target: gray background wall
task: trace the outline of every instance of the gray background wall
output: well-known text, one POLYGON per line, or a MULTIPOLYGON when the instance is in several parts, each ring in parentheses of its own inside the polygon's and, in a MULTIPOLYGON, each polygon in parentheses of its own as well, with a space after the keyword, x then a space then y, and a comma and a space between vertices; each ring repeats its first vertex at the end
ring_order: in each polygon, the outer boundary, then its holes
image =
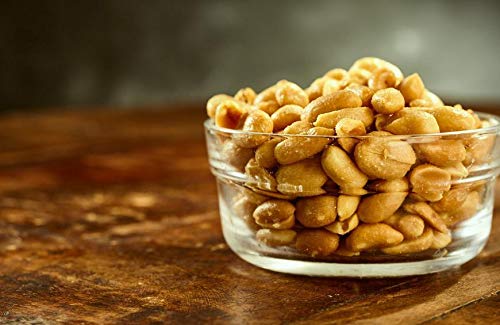
POLYGON ((385 58, 399 65, 405 73, 419 71, 429 88, 451 100, 479 104, 500 102, 500 1, 214 1, 118 1, 18 1, 3 0, 0 4, 0 109, 20 109, 61 106, 80 107, 97 105, 128 106, 160 105, 175 102, 197 102, 216 92, 234 92, 241 86, 250 85, 259 89, 283 77, 305 85, 331 67, 348 67, 357 57, 369 55, 385 58))

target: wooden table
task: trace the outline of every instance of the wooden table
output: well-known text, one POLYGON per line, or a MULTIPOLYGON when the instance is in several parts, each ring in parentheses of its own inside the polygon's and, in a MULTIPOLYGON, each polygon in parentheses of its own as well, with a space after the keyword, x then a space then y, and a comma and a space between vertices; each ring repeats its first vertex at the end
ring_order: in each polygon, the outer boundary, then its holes
POLYGON ((434 275, 389 279, 344 279, 291 276, 265 271, 248 264, 234 255, 225 244, 221 234, 214 180, 208 170, 202 126, 204 110, 185 107, 172 111, 158 109, 134 110, 102 110, 2 115, 0 122, 0 321, 36 323, 149 323, 160 322, 187 324, 204 322, 227 323, 321 323, 412 324, 421 322, 459 324, 500 322, 500 218, 495 217, 492 235, 486 248, 479 257, 459 269, 434 275))

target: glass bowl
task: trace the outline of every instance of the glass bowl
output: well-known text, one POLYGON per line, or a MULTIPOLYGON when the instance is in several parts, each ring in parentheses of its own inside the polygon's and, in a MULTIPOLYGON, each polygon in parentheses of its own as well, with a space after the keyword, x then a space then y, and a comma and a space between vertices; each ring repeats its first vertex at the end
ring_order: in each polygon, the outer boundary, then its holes
MULTIPOLYGON (((461 265, 477 256, 483 248, 490 233, 494 202, 494 191, 499 159, 497 137, 500 127, 498 116, 478 113, 486 128, 435 134, 376 137, 370 136, 347 137, 312 135, 254 133, 216 127, 210 119, 204 122, 210 167, 217 181, 221 223, 225 239, 230 248, 242 259, 261 268, 285 273, 316 276, 379 277, 404 276, 437 272, 461 265), (267 152, 273 153, 277 144, 293 138, 297 145, 292 149, 305 152, 311 141, 323 141, 322 150, 297 162, 282 164, 266 160, 266 150, 257 150, 255 143, 270 143, 267 152), (363 164, 364 169, 377 168, 390 174, 401 167, 398 163, 408 164, 405 176, 392 182, 369 175, 365 186, 346 187, 353 175, 352 166, 338 167, 346 155, 355 166, 363 164), (384 150, 375 152, 377 161, 362 162, 364 152, 340 151, 339 144, 349 142, 358 149, 360 143, 370 143, 383 140, 387 145, 384 150), (391 156, 391 148, 412 148, 416 159, 408 158, 407 152, 400 157, 391 156), (254 143, 253 148, 244 148, 238 145, 244 139, 254 143), (328 158, 337 166, 337 171, 329 171, 328 158)), ((369 149, 366 154, 371 155, 374 151, 369 149)))

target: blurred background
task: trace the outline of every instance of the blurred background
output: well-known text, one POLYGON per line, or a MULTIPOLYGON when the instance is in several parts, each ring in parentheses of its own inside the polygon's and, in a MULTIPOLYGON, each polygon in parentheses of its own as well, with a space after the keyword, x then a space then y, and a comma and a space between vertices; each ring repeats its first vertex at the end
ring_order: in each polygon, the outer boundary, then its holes
POLYGON ((0 110, 22 110, 59 107, 71 109, 108 106, 124 108, 131 107, 165 106, 177 103, 200 103, 212 94, 220 92, 233 93, 247 84, 259 90, 283 77, 305 86, 332 67, 347 67, 360 56, 377 56, 395 63, 406 73, 419 72, 428 88, 450 101, 476 105, 486 105, 500 102, 500 1, 244 1, 160 0, 14 1, 0 1, 0 110))

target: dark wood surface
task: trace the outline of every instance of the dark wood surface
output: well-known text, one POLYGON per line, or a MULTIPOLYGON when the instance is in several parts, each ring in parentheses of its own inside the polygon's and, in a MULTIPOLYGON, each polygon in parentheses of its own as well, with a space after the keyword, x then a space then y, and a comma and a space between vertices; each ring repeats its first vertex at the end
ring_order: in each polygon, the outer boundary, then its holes
POLYGON ((460 268, 434 275, 387 279, 357 279, 315 278, 279 274, 259 269, 241 260, 232 253, 224 242, 220 228, 215 183, 208 169, 202 126, 204 115, 202 107, 195 110, 186 107, 178 110, 97 110, 82 112, 54 112, 2 115, 0 121, 0 323, 149 323, 162 322, 176 324, 209 323, 319 323, 406 324, 422 323, 449 324, 492 324, 500 322, 500 218, 496 215, 488 245, 479 257, 460 268))

